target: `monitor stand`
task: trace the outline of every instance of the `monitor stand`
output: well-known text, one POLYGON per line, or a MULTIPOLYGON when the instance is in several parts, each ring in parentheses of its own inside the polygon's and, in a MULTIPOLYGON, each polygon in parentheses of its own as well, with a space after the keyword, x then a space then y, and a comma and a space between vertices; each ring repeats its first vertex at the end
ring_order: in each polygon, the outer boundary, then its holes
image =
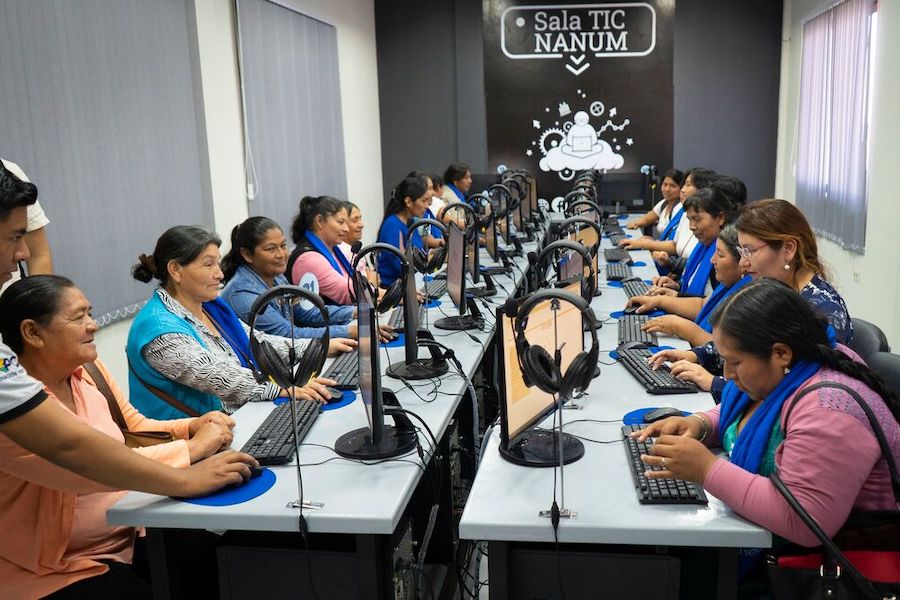
MULTIPOLYGON (((435 378, 449 372, 449 365, 435 346, 428 345, 431 358, 418 358, 413 361, 402 361, 391 364, 386 370, 387 375, 394 378, 406 380, 417 380, 435 378)), ((417 339, 426 339, 434 341, 432 334, 424 329, 417 332, 417 339)))
POLYGON ((447 330, 463 330, 474 329, 478 327, 478 322, 482 320, 482 316, 480 311, 475 303, 474 298, 467 298, 466 303, 470 314, 446 317, 439 319, 434 322, 434 326, 440 329, 447 330))
POLYGON ((493 296, 497 294, 497 288, 491 277, 488 273, 481 271, 481 276, 485 281, 485 286, 469 287, 465 291, 475 297, 481 297, 481 298, 493 296))
MULTIPOLYGON (((411 421, 402 413, 391 414, 395 426, 384 425, 381 441, 377 444, 372 444, 372 436, 369 427, 365 427, 350 431, 338 438, 334 448, 336 453, 342 457, 359 460, 374 460, 394 457, 403 455, 415 450, 417 443, 417 434, 411 421)), ((385 414, 390 414, 388 408, 392 406, 399 407, 399 403, 392 392, 386 390, 382 391, 382 401, 385 408, 385 414)))
MULTIPOLYGON (((515 464, 532 467, 554 467, 560 465, 560 450, 558 445, 559 431, 536 430, 532 429, 523 433, 507 448, 500 446, 500 453, 503 458, 515 464)), ((563 464, 569 464, 578 460, 584 455, 585 450, 582 442, 569 434, 563 433, 562 438, 562 444, 563 464)))

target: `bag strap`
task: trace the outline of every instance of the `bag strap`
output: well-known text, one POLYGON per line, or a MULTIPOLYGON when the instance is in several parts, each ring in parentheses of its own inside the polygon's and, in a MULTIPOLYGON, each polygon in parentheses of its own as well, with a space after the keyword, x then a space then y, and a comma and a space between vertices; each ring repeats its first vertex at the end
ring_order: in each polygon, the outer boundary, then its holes
POLYGON ((877 419, 866 401, 853 389, 841 383, 830 381, 821 381, 800 391, 794 398, 789 406, 784 420, 786 425, 798 400, 810 392, 817 389, 829 387, 843 390, 849 394, 864 412, 868 420, 880 447, 882 455, 886 461, 889 469, 895 502, 900 506, 900 474, 885 435, 877 419))
POLYGON ((126 421, 119 405, 106 379, 98 367, 93 361, 82 365, 94 382, 97 388, 108 402, 110 413, 117 426, 123 431, 129 431, 126 421))
MULTIPOLYGON (((837 574, 827 574, 833 577, 840 577, 842 568, 861 592, 862 591, 868 598, 875 600, 883 600, 883 595, 879 594, 870 581, 865 578, 846 557, 837 546, 825 533, 818 524, 801 505, 794 495, 790 491, 777 474, 777 472, 773 472, 769 477, 771 481, 793 511, 797 514, 807 527, 819 540, 828 558, 826 562, 829 567, 837 567, 837 574)), ((820 574, 824 577, 826 564, 823 564, 820 574)))
POLYGON ((129 370, 144 387, 171 406, 190 417, 200 417, 200 413, 181 402, 166 392, 156 387, 142 379, 133 368, 132 364, 128 361, 129 370))

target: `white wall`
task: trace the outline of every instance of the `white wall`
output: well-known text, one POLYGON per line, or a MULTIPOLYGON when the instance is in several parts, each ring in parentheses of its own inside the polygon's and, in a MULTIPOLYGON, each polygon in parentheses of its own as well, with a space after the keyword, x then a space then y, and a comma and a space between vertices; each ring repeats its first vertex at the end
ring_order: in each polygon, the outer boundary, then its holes
MULTIPOLYGON (((365 242, 374 241, 377 225, 383 212, 380 135, 374 12, 373 0, 278 0, 278 3, 335 26, 337 35, 348 198, 358 204, 366 218, 365 242)), ((201 79, 214 211, 214 226, 226 243, 232 228, 249 216, 244 170, 243 137, 233 2, 229 0, 195 0, 201 79)), ((124 351, 130 320, 101 329, 96 338, 99 352, 120 385, 127 390, 128 374, 124 351)))
MULTIPOLYGON (((898 232, 897 204, 900 157, 900 51, 900 1, 879 2, 871 120, 866 241, 865 255, 851 254, 830 241, 819 238, 820 253, 831 269, 833 282, 846 300, 851 315, 873 322, 884 330, 895 352, 900 352, 900 248, 898 232)), ((798 113, 802 22, 832 4, 835 0, 786 0, 784 7, 783 47, 776 182, 776 195, 793 202, 796 180, 794 172, 797 117, 798 113)))

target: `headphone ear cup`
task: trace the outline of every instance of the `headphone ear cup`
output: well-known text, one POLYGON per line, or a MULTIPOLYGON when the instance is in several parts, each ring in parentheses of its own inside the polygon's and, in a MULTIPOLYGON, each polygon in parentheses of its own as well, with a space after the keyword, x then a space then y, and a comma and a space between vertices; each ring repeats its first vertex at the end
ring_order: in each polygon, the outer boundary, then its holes
POLYGON ((596 358, 592 361, 589 353, 585 352, 580 352, 573 360, 567 369, 560 386, 560 395, 565 399, 570 399, 576 391, 587 389, 593 376, 596 363, 596 358))
POLYGON ((553 394, 558 393, 560 389, 561 379, 559 370, 552 356, 542 347, 529 344, 522 354, 522 360, 523 366, 528 372, 537 387, 543 391, 553 394))
POLYGON ((323 339, 317 338, 310 341, 303 356, 304 356, 301 366, 296 372, 291 375, 290 379, 293 386, 301 386, 305 385, 313 375, 320 372, 327 354, 327 346, 323 339))
POLYGON ((446 256, 446 244, 437 248, 427 265, 427 272, 430 273, 436 271, 444 264, 446 256))
POLYGON ((430 262, 427 257, 427 254, 421 249, 413 247, 412 252, 412 259, 415 269, 419 272, 428 272, 430 262))
POLYGON ((402 277, 396 280, 390 285, 379 303, 377 308, 379 313, 385 313, 398 305, 403 297, 404 278, 402 277))
POLYGON ((276 384, 283 388, 287 388, 291 387, 293 381, 293 377, 290 366, 286 364, 279 354, 268 342, 263 341, 258 344, 259 351, 256 357, 259 363, 260 368, 263 372, 268 374, 276 384))

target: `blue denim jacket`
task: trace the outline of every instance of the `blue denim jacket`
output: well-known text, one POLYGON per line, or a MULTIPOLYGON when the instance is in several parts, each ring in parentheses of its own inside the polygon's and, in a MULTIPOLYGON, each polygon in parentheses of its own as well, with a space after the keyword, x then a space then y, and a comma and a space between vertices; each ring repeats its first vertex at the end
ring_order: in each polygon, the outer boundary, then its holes
MULTIPOLYGON (((270 288, 251 268, 242 264, 220 294, 246 323, 250 323, 250 309, 257 298, 270 288)), ((269 304, 268 308, 257 317, 255 324, 257 329, 270 334, 286 337, 291 337, 291 326, 287 309, 279 306, 274 301, 269 304)), ((319 338, 324 334, 324 324, 319 310, 315 307, 305 308, 298 304, 294 308, 294 317, 295 321, 294 336, 298 338, 319 338)), ((353 320, 355 307, 347 305, 343 306, 326 306, 329 316, 329 334, 332 338, 348 336, 348 323, 353 320)), ((288 280, 283 274, 275 278, 275 285, 289 285, 288 280)))

